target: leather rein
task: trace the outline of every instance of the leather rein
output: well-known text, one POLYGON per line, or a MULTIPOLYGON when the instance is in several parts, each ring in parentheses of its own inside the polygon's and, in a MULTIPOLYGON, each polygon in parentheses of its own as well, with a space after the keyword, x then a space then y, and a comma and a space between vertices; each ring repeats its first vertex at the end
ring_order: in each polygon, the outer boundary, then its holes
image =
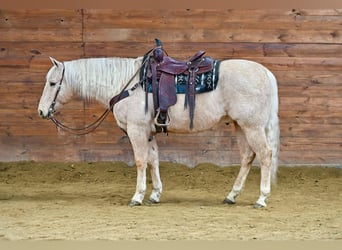
MULTIPOLYGON (((85 135, 90 133, 97 129, 104 120, 112 110, 115 104, 121 100, 129 96, 129 90, 132 91, 136 89, 141 83, 144 79, 141 80, 128 90, 127 88, 140 71, 144 65, 149 59, 149 58, 151 56, 147 56, 138 69, 125 85, 118 95, 114 96, 110 101, 109 106, 104 112, 97 120, 86 126, 82 128, 76 128, 70 127, 62 123, 56 119, 53 115, 57 97, 60 91, 62 83, 65 73, 65 66, 63 62, 63 67, 62 76, 52 103, 49 108, 49 112, 52 114, 50 120, 58 127, 66 131, 75 135, 85 135)), ((154 49, 152 49, 146 54, 150 55, 154 49)))

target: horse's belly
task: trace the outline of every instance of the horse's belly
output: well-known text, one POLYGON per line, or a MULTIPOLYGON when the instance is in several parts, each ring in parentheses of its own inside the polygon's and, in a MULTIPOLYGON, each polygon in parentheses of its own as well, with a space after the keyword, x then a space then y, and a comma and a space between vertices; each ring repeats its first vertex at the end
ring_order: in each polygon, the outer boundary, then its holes
POLYGON ((194 113, 193 127, 194 128, 190 129, 190 125, 189 108, 184 108, 184 95, 177 95, 178 98, 177 103, 169 108, 169 115, 171 119, 171 123, 168 127, 168 132, 182 133, 197 132, 210 129, 224 119, 227 123, 231 118, 227 117, 222 105, 219 105, 218 98, 214 92, 196 95, 196 103, 194 113))

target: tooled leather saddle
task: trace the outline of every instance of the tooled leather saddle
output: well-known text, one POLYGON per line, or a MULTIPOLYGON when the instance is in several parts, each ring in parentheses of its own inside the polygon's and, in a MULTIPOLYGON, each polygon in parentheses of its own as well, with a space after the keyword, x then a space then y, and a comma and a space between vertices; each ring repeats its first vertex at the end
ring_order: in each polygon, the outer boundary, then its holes
POLYGON ((180 61, 170 57, 165 52, 159 39, 155 39, 157 46, 144 56, 143 62, 146 62, 140 73, 140 77, 146 94, 146 111, 148 104, 148 93, 152 93, 155 113, 155 124, 158 132, 166 132, 167 127, 170 123, 170 119, 168 115, 168 108, 177 102, 177 93, 185 93, 185 98, 184 107, 189 108, 190 126, 191 130, 193 127, 193 122, 195 107, 195 97, 196 93, 202 93, 216 89, 218 78, 218 71, 219 61, 214 60, 210 57, 204 57, 205 51, 201 50, 191 57, 186 61, 180 61))

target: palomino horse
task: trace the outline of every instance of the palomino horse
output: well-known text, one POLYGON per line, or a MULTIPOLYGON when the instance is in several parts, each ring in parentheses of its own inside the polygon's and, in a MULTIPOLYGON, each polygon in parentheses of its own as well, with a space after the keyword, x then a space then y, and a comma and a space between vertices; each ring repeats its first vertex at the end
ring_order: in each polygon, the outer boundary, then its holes
MULTIPOLYGON (((193 119, 193 129, 189 128, 189 117, 188 112, 184 107, 184 94, 177 94, 177 103, 169 108, 169 114, 171 122, 167 129, 169 133, 191 133, 210 129, 216 124, 223 120, 229 120, 234 124, 237 136, 241 159, 241 167, 232 189, 224 200, 224 203, 232 204, 236 203, 236 198, 241 192, 255 156, 257 156, 261 170, 260 195, 254 207, 266 207, 266 199, 270 196, 271 180, 275 180, 277 171, 279 144, 278 104, 277 82, 273 74, 263 66, 253 61, 232 59, 221 61, 219 68, 219 80, 216 90, 196 95, 196 110, 193 119)), ((116 120, 119 127, 126 131, 132 145, 137 169, 137 180, 136 191, 130 202, 132 206, 142 204, 146 190, 146 171, 149 163, 151 167, 153 190, 148 201, 154 203, 159 203, 162 191, 162 183, 160 178, 158 148, 156 141, 156 130, 154 122, 154 111, 153 102, 149 100, 147 110, 145 106, 145 91, 141 86, 136 84, 139 80, 138 72, 143 64, 143 57, 137 58, 95 58, 67 61, 63 63, 51 58, 53 65, 47 73, 45 87, 39 103, 38 112, 41 117, 47 119, 53 118, 53 113, 60 108, 75 94, 84 98, 94 98, 108 108, 111 98, 121 93, 122 89, 127 87, 129 96, 111 107, 116 120)))

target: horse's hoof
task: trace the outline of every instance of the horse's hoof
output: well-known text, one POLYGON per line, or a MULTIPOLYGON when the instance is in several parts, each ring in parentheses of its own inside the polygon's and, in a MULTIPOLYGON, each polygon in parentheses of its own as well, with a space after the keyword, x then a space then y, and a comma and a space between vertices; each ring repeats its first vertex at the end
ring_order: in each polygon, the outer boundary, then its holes
POLYGON ((223 204, 227 204, 232 205, 236 203, 235 201, 231 201, 230 199, 226 198, 225 198, 223 202, 223 204))
POLYGON ((151 199, 149 199, 146 201, 145 202, 146 205, 153 205, 160 204, 160 202, 150 198, 151 199))
POLYGON ((257 209, 266 208, 266 205, 262 205, 258 203, 255 203, 253 206, 253 208, 257 209))
POLYGON ((132 200, 129 204, 130 207, 140 206, 142 204, 140 202, 134 201, 132 200))

